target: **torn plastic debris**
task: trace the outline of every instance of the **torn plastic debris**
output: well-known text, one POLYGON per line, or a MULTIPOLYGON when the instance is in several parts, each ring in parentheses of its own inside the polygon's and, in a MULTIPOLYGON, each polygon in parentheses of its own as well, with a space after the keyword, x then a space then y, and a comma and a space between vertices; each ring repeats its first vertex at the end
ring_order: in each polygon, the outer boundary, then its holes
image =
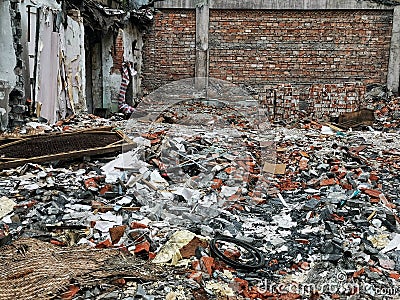
POLYGON ((400 250, 400 234, 396 234, 390 242, 379 252, 384 253, 391 251, 395 249, 398 250, 400 250))
POLYGON ((217 297, 217 299, 228 299, 231 297, 236 297, 235 293, 234 292, 231 287, 229 287, 227 283, 219 282, 207 282, 206 286, 206 290, 207 289, 213 292, 217 297))
POLYGON ((115 182, 125 174, 124 170, 138 171, 143 168, 150 166, 149 164, 141 160, 136 152, 132 150, 121 154, 117 156, 117 158, 104 165, 101 169, 103 170, 106 175, 106 182, 110 183, 115 182))
POLYGON ((4 196, 0 198, 0 218, 2 218, 12 212, 16 203, 11 199, 5 196, 4 196))
POLYGON ((195 234, 187 230, 182 230, 180 231, 176 231, 170 238, 162 247, 155 257, 151 262, 158 263, 162 263, 166 264, 168 263, 172 265, 177 265, 179 261, 182 257, 180 250, 185 246, 191 242, 195 236, 201 240, 206 240, 206 238, 195 234))

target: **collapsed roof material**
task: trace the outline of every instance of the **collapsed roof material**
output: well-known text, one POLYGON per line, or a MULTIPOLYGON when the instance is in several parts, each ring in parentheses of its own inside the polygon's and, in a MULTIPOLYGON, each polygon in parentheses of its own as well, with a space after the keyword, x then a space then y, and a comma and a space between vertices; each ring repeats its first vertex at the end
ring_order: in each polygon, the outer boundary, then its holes
POLYGON ((153 15, 151 11, 147 9, 137 9, 127 10, 110 8, 102 5, 96 1, 88 0, 73 0, 67 2, 67 9, 79 9, 84 19, 84 24, 95 30, 105 30, 103 31, 116 30, 125 26, 124 25, 130 21, 142 29, 150 25, 153 19, 153 15))

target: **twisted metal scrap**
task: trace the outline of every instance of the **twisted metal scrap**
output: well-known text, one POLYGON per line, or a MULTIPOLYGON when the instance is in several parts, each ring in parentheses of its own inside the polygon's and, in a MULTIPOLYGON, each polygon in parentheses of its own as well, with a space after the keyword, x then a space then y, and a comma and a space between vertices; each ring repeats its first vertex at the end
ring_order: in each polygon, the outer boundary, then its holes
POLYGON ((4 300, 27 299, 54 299, 67 290, 71 282, 79 286, 89 287, 101 284, 108 283, 115 278, 127 277, 150 281, 160 279, 166 269, 146 262, 122 255, 121 251, 106 249, 96 249, 85 247, 77 247, 63 248, 34 239, 21 239, 10 245, 0 248, 0 258, 3 262, 0 266, 0 299, 4 300))

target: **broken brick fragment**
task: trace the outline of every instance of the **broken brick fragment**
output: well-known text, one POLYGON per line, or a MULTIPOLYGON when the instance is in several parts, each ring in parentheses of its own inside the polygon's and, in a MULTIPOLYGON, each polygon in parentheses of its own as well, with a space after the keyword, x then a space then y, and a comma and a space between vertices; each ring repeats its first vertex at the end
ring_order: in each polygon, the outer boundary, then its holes
POLYGON ((236 169, 235 167, 226 167, 224 171, 228 174, 232 174, 236 169))
POLYGON ((213 271, 215 268, 215 262, 214 258, 206 256, 202 256, 200 260, 200 265, 203 271, 208 273, 211 277, 213 271))
POLYGON ((338 165, 334 165, 332 166, 330 171, 334 173, 338 171, 339 170, 339 166, 338 165))
POLYGON ((67 245, 63 242, 53 239, 52 240, 51 238, 50 243, 57 246, 65 246, 67 245))
POLYGON ((104 180, 104 176, 95 176, 97 177, 93 177, 86 179, 84 182, 84 186, 85 184, 86 189, 91 189, 89 188, 96 189, 99 187, 99 183, 103 178, 104 180))
POLYGON ((343 189, 348 190, 352 190, 353 188, 353 186, 351 184, 347 183, 342 183, 340 184, 343 189))
POLYGON ((111 238, 112 244, 114 244, 118 243, 121 238, 124 234, 125 233, 126 225, 122 225, 120 226, 116 226, 109 229, 110 236, 111 238))
POLYGON ((375 203, 375 204, 380 202, 379 198, 370 198, 370 203, 375 203))
POLYGON ((112 282, 112 283, 120 286, 124 286, 126 284, 126 280, 123 278, 116 278, 118 279, 114 279, 112 282))
POLYGON ((182 257, 183 258, 189 258, 195 256, 195 252, 198 247, 205 248, 209 247, 208 246, 208 242, 206 240, 202 240, 196 236, 188 243, 179 250, 182 257))
POLYGON ((144 138, 151 140, 157 139, 159 135, 158 133, 145 133, 141 135, 144 138))
POLYGON ((353 278, 357 278, 361 276, 361 275, 365 273, 365 269, 363 268, 361 268, 361 269, 355 272, 354 271, 353 278))
POLYGON ((107 239, 99 243, 94 247, 97 248, 101 248, 99 249, 105 248, 109 248, 113 246, 113 245, 110 239, 107 239))
POLYGON ((295 241, 301 244, 307 245, 311 243, 310 242, 308 239, 295 239, 295 241))
POLYGON ((304 298, 299 294, 293 293, 286 293, 288 294, 283 294, 278 297, 279 300, 289 300, 300 299, 304 298))
POLYGON ((378 198, 379 198, 379 196, 382 192, 377 190, 369 189, 364 189, 363 192, 371 197, 378 198))
POLYGON ((228 199, 228 201, 234 201, 238 200, 240 196, 238 194, 235 194, 231 195, 228 199))
POLYGON ((84 181, 84 186, 85 184, 86 189, 93 188, 98 188, 98 185, 95 179, 94 178, 90 178, 84 181))
POLYGON ((195 270, 201 270, 200 261, 198 260, 194 260, 193 262, 192 260, 191 266, 192 264, 192 269, 195 270))
POLYGON ((142 223, 138 222, 131 222, 130 227, 132 229, 143 229, 148 228, 148 226, 142 223))
POLYGON ((369 180, 371 181, 375 181, 375 182, 379 180, 380 177, 379 177, 377 172, 376 171, 372 171, 371 173, 370 171, 370 175, 369 180))
POLYGON ((150 250, 150 243, 147 241, 145 241, 141 243, 136 245, 134 251, 135 254, 138 255, 136 254, 148 253, 150 250))
POLYGON ((344 222, 344 217, 342 216, 340 216, 336 214, 331 214, 331 216, 332 220, 342 222, 344 222))
POLYGON ((199 283, 202 281, 202 276, 203 276, 202 272, 196 271, 194 271, 187 276, 189 277, 187 278, 192 279, 199 283))
POLYGON ((107 192, 109 192, 113 190, 113 186, 111 184, 107 184, 101 188, 99 193, 102 195, 103 195, 107 192))
POLYGON ((335 178, 327 178, 329 179, 325 179, 321 180, 320 185, 321 186, 326 186, 335 185, 337 182, 335 178))
POLYGON ((60 298, 63 300, 68 300, 73 299, 73 297, 77 294, 80 289, 79 287, 75 285, 71 285, 67 291, 60 295, 60 298))
POLYGON ((236 260, 240 258, 241 254, 239 250, 233 249, 226 249, 223 254, 228 258, 232 260, 236 260))
POLYGON ((214 182, 211 186, 211 188, 216 189, 218 189, 222 186, 223 182, 221 179, 213 179, 213 183, 214 182))
POLYGON ((148 256, 149 260, 155 259, 154 258, 158 255, 157 254, 153 252, 149 252, 148 256))

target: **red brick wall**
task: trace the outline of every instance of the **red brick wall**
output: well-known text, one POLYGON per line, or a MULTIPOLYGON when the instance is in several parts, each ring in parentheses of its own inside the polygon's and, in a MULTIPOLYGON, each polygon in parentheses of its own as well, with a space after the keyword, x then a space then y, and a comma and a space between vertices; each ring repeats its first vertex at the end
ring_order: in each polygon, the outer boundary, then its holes
POLYGON ((195 61, 195 45, 196 19, 194 10, 166 10, 155 15, 154 25, 150 32, 144 35, 143 48, 143 66, 142 71, 143 79, 142 84, 147 90, 152 91, 168 82, 186 78, 194 77, 195 61))
POLYGON ((370 82, 385 83, 387 72, 392 22, 392 11, 219 11, 215 10, 210 12, 210 76, 239 83, 246 83, 255 86, 265 83, 327 83, 360 80, 366 83, 370 82))
MULTIPOLYGON (((234 83, 250 85, 263 93, 266 85, 273 85, 286 83, 310 85, 316 83, 341 83, 349 81, 360 81, 365 84, 370 83, 386 83, 392 23, 392 11, 386 11, 290 11, 210 10, 210 77, 231 81, 234 83)), ((143 85, 150 91, 170 81, 194 76, 195 60, 195 10, 163 10, 155 16, 154 28, 144 38, 144 52, 143 85)))
POLYGON ((120 30, 115 38, 114 43, 111 49, 111 54, 113 61, 113 65, 111 69, 112 74, 113 73, 120 73, 122 66, 124 54, 124 49, 123 32, 124 31, 120 30))

